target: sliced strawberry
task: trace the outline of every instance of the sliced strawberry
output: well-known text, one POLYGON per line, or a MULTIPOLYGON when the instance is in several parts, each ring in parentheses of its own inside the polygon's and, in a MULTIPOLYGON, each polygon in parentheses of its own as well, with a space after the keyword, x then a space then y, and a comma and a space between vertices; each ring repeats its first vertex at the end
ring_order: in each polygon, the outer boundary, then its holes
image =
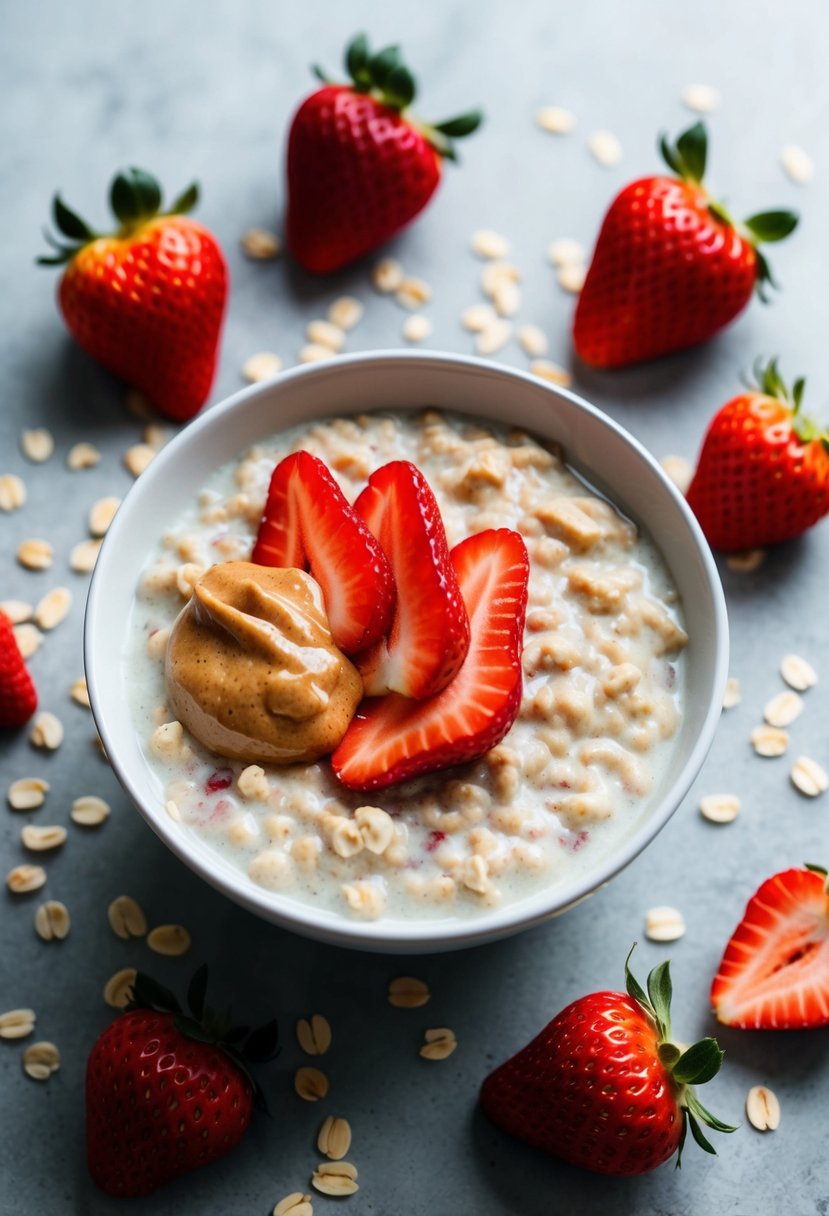
POLYGON ((0 612, 0 728, 19 728, 31 718, 37 707, 37 695, 35 687, 17 644, 11 621, 4 613, 0 612))
POLYGON ((416 701, 394 693, 364 701, 331 759, 334 771, 343 784, 353 789, 376 789, 481 756, 500 741, 511 727, 519 710, 522 691, 521 655, 530 561, 522 537, 509 529, 482 531, 453 548, 451 557, 469 617, 471 637, 467 658, 451 684, 428 700, 416 701))
POLYGON ((378 541, 348 502, 323 461, 304 450, 282 459, 272 474, 264 513, 250 560, 261 565, 308 570, 320 585, 334 641, 348 655, 372 645, 387 631, 391 620, 395 593, 391 569, 378 541))
POLYGON ((817 867, 784 871, 767 879, 748 903, 744 915, 728 944, 712 986, 711 1001, 718 1020, 727 1025, 753 1029, 793 1029, 829 1025, 829 897, 826 871, 817 867))
POLYGON ((470 645, 468 616, 451 560, 439 507, 423 474, 409 461, 393 461, 374 472, 353 506, 380 542, 389 561, 397 588, 397 598, 389 634, 357 661, 368 696, 379 696, 392 691, 417 700, 434 695, 449 683, 461 667, 470 645))

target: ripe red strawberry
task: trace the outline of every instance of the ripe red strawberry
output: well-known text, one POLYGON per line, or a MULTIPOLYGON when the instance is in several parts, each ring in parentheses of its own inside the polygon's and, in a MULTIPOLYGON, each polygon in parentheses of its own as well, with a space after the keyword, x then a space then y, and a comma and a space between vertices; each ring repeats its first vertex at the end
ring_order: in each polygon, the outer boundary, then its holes
POLYGON ((659 176, 633 181, 614 199, 603 223, 575 314, 573 335, 576 352, 586 363, 599 368, 619 368, 703 342, 734 319, 748 303, 755 288, 763 300, 765 284, 774 286, 769 266, 757 247, 760 242, 778 241, 789 235, 797 224, 797 215, 786 210, 756 214, 737 227, 721 205, 714 201, 702 184, 707 154, 707 133, 699 122, 679 137, 674 148, 663 135, 660 146, 664 158, 677 177, 659 176))
POLYGON ((798 379, 790 393, 783 382, 773 359, 765 368, 759 363, 756 370, 758 386, 732 399, 714 416, 704 439, 696 471, 686 496, 711 546, 719 550, 734 551, 766 546, 799 536, 829 512, 829 434, 799 412, 805 381, 798 379))
POLYGON ((25 724, 33 715, 37 707, 37 695, 35 687, 15 639, 12 623, 4 613, 0 612, 0 728, 16 728, 25 724))
POLYGON ((392 461, 372 474, 367 485, 354 503, 354 508, 380 542, 390 564, 398 594, 389 633, 357 661, 367 695, 376 696, 393 691, 419 700, 436 694, 450 682, 461 667, 469 647, 469 620, 450 556, 441 514, 433 493, 422 473, 410 461, 392 461))
POLYGON ((46 237, 57 252, 37 260, 43 265, 67 265, 59 284, 59 303, 66 325, 77 343, 99 363, 142 392, 161 413, 179 422, 191 418, 206 401, 213 379, 228 289, 228 274, 222 251, 210 231, 185 216, 198 201, 198 186, 192 185, 163 213, 160 186, 148 173, 132 167, 117 174, 110 187, 110 205, 121 226, 114 235, 98 235, 56 195, 53 201, 53 218, 62 240, 46 237))
POLYGON ((478 110, 437 124, 425 124, 409 112, 416 90, 414 78, 402 62, 398 46, 390 46, 372 55, 365 35, 358 35, 347 48, 345 63, 352 82, 347 85, 332 84, 319 69, 314 69, 325 85, 305 100, 292 120, 288 141, 286 241, 291 254, 307 270, 321 275, 337 270, 389 240, 422 210, 440 183, 442 158, 455 159, 452 140, 472 134, 483 119, 478 110))
POLYGON ((257 1094, 245 1062, 271 1059, 276 1049, 276 1023, 272 1023, 254 1032, 232 1032, 226 1017, 218 1017, 204 1005, 208 971, 203 967, 194 975, 188 994, 191 1016, 183 1013, 174 995, 142 974, 135 979, 133 1004, 102 1033, 90 1052, 86 1074, 86 1132, 88 1169, 94 1181, 107 1193, 119 1196, 144 1196, 173 1179, 218 1159, 235 1146, 248 1126, 257 1094))
POLYGON ((826 870, 814 865, 801 869, 788 869, 766 880, 748 902, 743 917, 729 941, 712 985, 711 1001, 718 1020, 727 1025, 750 1029, 799 1029, 829 1025, 829 887, 826 870))
POLYGON ((700 1122, 719 1132, 735 1131, 703 1108, 692 1086, 709 1081, 718 1071, 724 1056, 715 1039, 705 1038, 685 1050, 671 1043, 671 984, 668 961, 649 973, 646 994, 625 965, 627 993, 604 991, 581 997, 561 1011, 528 1045, 489 1075, 482 1085, 480 1100, 485 1113, 504 1131, 567 1162, 592 1171, 621 1176, 638 1175, 661 1165, 676 1152, 678 1167, 688 1127, 695 1141, 708 1153, 716 1152, 703 1134, 700 1122))
POLYGON ((256 564, 309 570, 320 586, 334 641, 347 655, 373 644, 389 628, 394 604, 394 580, 382 547, 347 500, 323 461, 304 450, 285 457, 275 468, 270 481, 268 497, 251 558, 256 564))
POLYGON ((364 701, 331 759, 335 774, 344 785, 356 789, 378 789, 424 773, 473 760, 495 746, 509 730, 519 710, 522 691, 521 655, 530 561, 521 535, 506 529, 484 531, 466 539, 451 551, 452 561, 469 618, 470 644, 464 664, 450 684, 435 696, 418 702, 395 693, 364 701))

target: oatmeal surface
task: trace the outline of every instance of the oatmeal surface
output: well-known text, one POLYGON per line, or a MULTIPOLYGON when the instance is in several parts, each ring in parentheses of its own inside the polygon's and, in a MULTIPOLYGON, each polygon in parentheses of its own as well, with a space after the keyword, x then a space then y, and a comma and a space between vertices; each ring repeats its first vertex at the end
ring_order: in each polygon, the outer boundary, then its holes
POLYGON ((649 539, 570 470, 557 452, 525 434, 430 410, 422 413, 373 414, 290 429, 248 451, 214 474, 194 504, 160 541, 141 575, 126 661, 135 719, 163 803, 183 830, 196 832, 263 888, 355 918, 463 916, 526 896, 598 863, 636 826, 665 777, 681 716, 685 635, 677 597, 663 560, 649 539), (217 562, 248 560, 275 462, 303 447, 325 461, 352 502, 373 470, 390 460, 410 459, 423 471, 440 504, 450 546, 483 529, 509 527, 522 533, 532 560, 523 658, 524 690, 519 716, 503 742, 477 761, 372 793, 348 792, 335 779, 327 760, 281 768, 229 761, 213 755, 187 734, 168 709, 164 683, 164 658, 170 627, 204 571, 217 562))

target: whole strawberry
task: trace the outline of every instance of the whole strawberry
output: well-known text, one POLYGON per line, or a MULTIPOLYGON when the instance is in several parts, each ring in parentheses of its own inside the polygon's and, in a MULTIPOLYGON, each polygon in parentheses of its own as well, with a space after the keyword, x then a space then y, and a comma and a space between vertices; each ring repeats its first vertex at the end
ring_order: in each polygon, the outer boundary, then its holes
POLYGON ((228 273, 222 252, 212 233, 186 216, 198 200, 198 186, 192 185, 164 212, 159 182, 143 170, 131 168, 118 173, 111 184, 110 204, 120 226, 114 234, 104 235, 95 232, 55 195, 52 215, 61 240, 46 236, 56 253, 37 260, 43 265, 67 265, 59 284, 59 303, 66 325, 76 342, 99 363, 143 393, 160 412, 177 422, 191 418, 206 401, 213 379, 228 289, 228 273))
POLYGON ((306 270, 319 274, 333 272, 388 241, 422 210, 439 184, 443 158, 455 159, 452 140, 472 133, 483 119, 477 110, 437 124, 423 123, 409 111, 416 94, 415 80, 402 61, 398 46, 390 46, 372 55, 365 35, 358 35, 347 48, 345 62, 352 81, 347 85, 332 84, 319 69, 314 69, 325 85, 306 99, 293 118, 288 140, 286 242, 293 256, 306 270))
POLYGON ((17 728, 25 724, 33 715, 37 706, 37 693, 14 636, 12 623, 4 613, 0 612, 0 728, 17 728))
POLYGON ((736 1129, 719 1121, 702 1106, 692 1086, 710 1080, 718 1071, 724 1055, 714 1039, 706 1038, 684 1050, 670 1042, 670 1005, 672 988, 667 961, 649 973, 646 994, 625 965, 627 992, 599 992, 580 998, 561 1011, 531 1043, 486 1078, 479 1097, 484 1110, 499 1127, 527 1143, 582 1168, 618 1176, 642 1174, 666 1162, 676 1151, 678 1167, 687 1130, 706 1152, 715 1152, 701 1130, 701 1123, 723 1133, 736 1129))
POLYGON ((140 973, 134 984, 132 1005, 98 1038, 89 1056, 86 1075, 86 1131, 88 1168, 94 1181, 107 1193, 119 1196, 145 1195, 173 1179, 218 1159, 235 1146, 249 1125, 256 1092, 245 1061, 271 1058, 276 1048, 276 1023, 270 1024, 255 1032, 233 1031, 226 1017, 219 1017, 205 1006, 207 972, 204 966, 195 973, 188 992, 189 1015, 183 1013, 173 994, 140 973))
POLYGON ((829 512, 829 435, 800 412, 805 380, 799 379, 789 391, 779 375, 775 359, 765 367, 759 362, 755 369, 757 385, 725 404, 714 417, 704 438, 695 474, 686 496, 712 548, 728 552, 766 546, 799 536, 829 512))
POLYGON ((790 210, 759 213, 738 226, 702 185, 707 155, 707 134, 703 123, 697 123, 680 136, 673 147, 663 135, 660 145, 663 157, 677 177, 659 176, 635 180, 614 199, 603 222, 575 314, 573 336, 576 352, 586 363, 599 368, 619 368, 702 343, 728 324, 745 308, 755 290, 765 300, 764 288, 773 282, 769 266, 757 245, 786 238, 799 220, 790 210))

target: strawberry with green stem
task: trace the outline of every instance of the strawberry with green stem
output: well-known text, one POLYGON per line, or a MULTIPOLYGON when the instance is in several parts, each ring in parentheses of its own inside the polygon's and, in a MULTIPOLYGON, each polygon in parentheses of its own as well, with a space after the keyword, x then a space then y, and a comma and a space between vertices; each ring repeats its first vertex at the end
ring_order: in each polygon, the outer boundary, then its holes
POLYGON ((715 415, 704 438, 694 476, 686 496, 712 548, 727 552, 762 547, 798 537, 829 512, 829 434, 801 411, 805 380, 800 377, 790 390, 780 376, 776 359, 764 365, 759 360, 755 367, 756 383, 724 405, 715 415))
POLYGON ((633 181, 614 199, 605 217, 575 313, 573 336, 576 353, 589 365, 604 369, 625 367, 706 341, 740 314, 755 292, 765 301, 767 288, 776 286, 760 244, 783 240, 797 227, 798 215, 788 210, 761 211, 739 225, 703 185, 707 156, 707 131, 699 121, 671 144, 664 135, 660 142, 661 154, 676 176, 658 175, 633 181))
POLYGON ((194 183, 164 211, 160 186, 152 175, 134 167, 118 172, 110 187, 110 204, 119 226, 113 234, 98 234, 55 194, 52 217, 60 239, 45 233, 55 252, 38 259, 39 264, 65 266, 58 290, 59 306, 71 336, 93 359, 143 393, 161 413, 176 421, 187 421, 205 403, 213 380, 229 285, 225 259, 214 235, 186 215, 198 202, 198 188, 194 183))
POLYGON ((440 183, 443 159, 456 160, 453 141, 471 134, 479 127, 483 116, 476 110, 439 123, 424 123, 410 109, 416 95, 416 83, 395 44, 372 54, 365 34, 360 34, 348 45, 344 62, 352 81, 347 85, 333 83, 319 68, 314 69, 324 85, 303 102, 292 121, 288 140, 286 242, 294 258, 307 270, 317 274, 332 273, 388 241, 423 209, 440 183))

